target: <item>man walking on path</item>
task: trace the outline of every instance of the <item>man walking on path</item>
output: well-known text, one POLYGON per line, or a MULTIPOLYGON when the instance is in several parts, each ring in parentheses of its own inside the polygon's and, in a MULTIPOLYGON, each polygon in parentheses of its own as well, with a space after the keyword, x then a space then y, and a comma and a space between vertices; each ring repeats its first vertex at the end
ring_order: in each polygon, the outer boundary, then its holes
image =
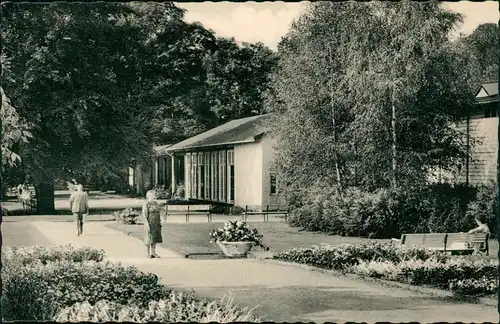
POLYGON ((78 235, 79 237, 83 232, 83 215, 88 214, 89 210, 88 203, 88 194, 83 191, 83 186, 80 184, 76 186, 76 190, 71 195, 69 200, 70 208, 72 212, 75 217, 77 223, 77 227, 78 235))

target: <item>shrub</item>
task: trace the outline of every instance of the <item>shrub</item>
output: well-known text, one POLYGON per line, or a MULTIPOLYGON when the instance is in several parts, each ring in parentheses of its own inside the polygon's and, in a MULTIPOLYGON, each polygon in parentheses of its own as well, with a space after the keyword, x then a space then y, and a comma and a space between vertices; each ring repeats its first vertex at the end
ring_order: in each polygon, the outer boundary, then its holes
POLYGON ((289 223, 293 226, 298 226, 310 231, 321 231, 331 234, 336 234, 350 236, 360 236, 372 238, 385 238, 398 237, 403 233, 436 232, 455 232, 468 231, 473 224, 473 219, 466 217, 467 206, 475 197, 476 188, 459 185, 453 186, 446 184, 430 184, 430 185, 399 188, 381 189, 374 192, 369 192, 353 187, 344 190, 341 195, 334 190, 326 188, 311 188, 310 192, 302 197, 302 203, 294 206, 290 213, 289 223))
POLYGON ((4 264, 13 262, 23 266, 32 263, 41 262, 43 265, 50 261, 66 260, 74 262, 93 261, 99 262, 103 260, 104 256, 104 250, 93 249, 88 247, 74 247, 70 245, 64 246, 41 246, 19 247, 7 247, 3 249, 2 257, 4 264))
POLYGON ((196 203, 191 201, 188 199, 179 198, 175 198, 173 199, 169 199, 167 202, 168 205, 179 205, 196 204, 196 203))
POLYGON ((69 306, 77 302, 86 301, 93 304, 100 300, 105 299, 122 304, 135 304, 145 306, 149 300, 168 297, 169 291, 160 284, 157 275, 144 273, 133 267, 125 267, 107 262, 101 262, 87 261, 78 263, 63 260, 61 261, 49 262, 45 265, 40 262, 21 267, 6 267, 3 276, 2 296, 3 300, 3 311, 5 318, 16 320, 49 320, 51 315, 59 308, 69 306))
POLYGON ((494 260, 483 259, 477 260, 472 260, 468 258, 460 257, 455 258, 451 258, 445 263, 435 261, 431 259, 425 261, 419 260, 415 260, 405 261, 400 264, 401 276, 407 283, 418 285, 430 285, 442 288, 448 288, 451 280, 475 279, 479 279, 483 277, 492 278, 498 278, 498 262, 494 260))
POLYGON ((154 189, 156 197, 156 199, 166 200, 170 198, 170 188, 166 188, 163 184, 162 186, 156 186, 154 189))
POLYGON ((240 310, 233 305, 231 299, 224 299, 219 302, 197 301, 192 294, 187 294, 172 292, 169 298, 156 301, 150 301, 148 307, 140 307, 136 305, 131 305, 127 306, 103 300, 98 302, 93 306, 87 302, 75 304, 69 307, 62 309, 54 318, 57 322, 80 321, 113 321, 122 322, 122 321, 143 323, 148 322, 199 322, 203 323, 214 322, 226 323, 231 322, 258 322, 260 320, 252 315, 252 310, 245 309, 240 310))
POLYGON ((485 277, 477 279, 455 279, 450 281, 449 286, 450 290, 457 293, 471 296, 492 295, 496 293, 498 288, 498 279, 485 277))
POLYGON ((493 182, 491 182, 487 185, 479 187, 477 192, 476 199, 470 202, 467 207, 467 221, 470 228, 477 226, 473 219, 477 217, 486 221, 492 234, 497 233, 497 218, 496 214, 498 209, 498 186, 493 182))
POLYGON ((384 261, 363 261, 349 269, 352 272, 364 276, 379 278, 404 282, 417 285, 427 285, 450 290, 459 293, 469 295, 485 295, 494 293, 496 291, 498 274, 498 264, 492 260, 471 261, 471 260, 464 258, 449 259, 445 262, 433 258, 425 260, 405 260, 400 262, 384 261))
POLYGON ((244 213, 245 211, 245 209, 239 206, 235 205, 236 206, 232 206, 230 210, 230 214, 235 215, 240 215, 244 213))
POLYGON ((375 244, 347 244, 335 246, 325 245, 321 247, 317 247, 296 249, 284 252, 274 253, 273 258, 275 259, 306 264, 322 268, 346 271, 353 266, 358 264, 362 261, 383 261, 400 262, 406 260, 426 260, 433 258, 440 262, 444 262, 450 257, 445 254, 421 248, 415 248, 407 249, 397 246, 393 246, 389 244, 375 244))

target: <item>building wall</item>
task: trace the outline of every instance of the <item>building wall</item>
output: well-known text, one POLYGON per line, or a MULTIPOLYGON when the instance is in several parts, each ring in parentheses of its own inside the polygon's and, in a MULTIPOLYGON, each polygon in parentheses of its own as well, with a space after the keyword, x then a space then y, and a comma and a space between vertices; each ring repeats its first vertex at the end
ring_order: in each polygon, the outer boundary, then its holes
POLYGON ((243 207, 246 205, 259 205, 263 204, 262 198, 263 196, 263 156, 262 143, 260 142, 237 145, 234 148, 235 183, 235 205, 243 207))
MULTIPOLYGON (((285 204, 285 200, 276 193, 271 193, 271 175, 274 175, 274 180, 276 180, 276 174, 273 169, 273 162, 275 154, 274 145, 276 144, 276 140, 269 136, 265 136, 261 139, 262 153, 263 158, 262 179, 263 179, 262 186, 262 205, 275 205, 279 204, 281 205, 285 204)), ((277 183, 273 181, 275 185, 276 192, 277 190, 277 183)))
MULTIPOLYGON (((469 165, 469 182, 472 184, 484 184, 490 181, 496 182, 497 178, 498 140, 497 134, 498 130, 498 118, 483 118, 481 119, 475 119, 470 121, 470 136, 478 140, 478 142, 472 150, 472 160, 469 165)), ((465 174, 462 175, 465 181, 465 174)))

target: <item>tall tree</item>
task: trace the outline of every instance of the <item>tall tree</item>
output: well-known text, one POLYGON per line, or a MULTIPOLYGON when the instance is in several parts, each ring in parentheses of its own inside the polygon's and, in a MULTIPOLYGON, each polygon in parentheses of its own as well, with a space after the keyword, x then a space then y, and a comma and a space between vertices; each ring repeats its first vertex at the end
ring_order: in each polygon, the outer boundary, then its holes
POLYGON ((500 48, 499 40, 500 36, 500 28, 498 24, 490 23, 486 23, 478 26, 473 32, 473 33, 465 38, 467 43, 471 45, 475 54, 478 59, 481 66, 482 78, 482 82, 494 81, 498 81, 499 66, 500 48))
POLYGON ((264 101, 264 95, 269 87, 271 73, 275 67, 277 59, 275 53, 261 43, 253 44, 243 43, 240 47, 234 39, 218 38, 213 49, 205 55, 203 63, 207 73, 206 82, 210 108, 221 122, 259 114, 265 112, 264 101))
POLYGON ((326 185, 360 186, 369 190, 408 182, 423 182, 432 168, 439 166, 452 170, 466 152, 459 139, 462 133, 449 125, 460 118, 458 112, 473 103, 471 84, 475 63, 466 47, 448 41, 448 34, 460 21, 460 16, 445 10, 436 2, 423 3, 404 1, 396 3, 339 3, 319 2, 310 5, 309 9, 293 26, 279 47, 280 64, 274 79, 270 104, 279 113, 273 126, 278 140, 277 167, 284 183, 283 188, 292 193, 305 189, 318 181, 326 185))
POLYGON ((3 3, 4 22, 2 33, 7 54, 12 58, 12 69, 11 78, 16 82, 8 82, 5 86, 12 95, 12 100, 22 116, 34 125, 32 142, 21 146, 21 152, 26 170, 35 185, 39 212, 52 212, 54 208, 54 178, 80 176, 84 179, 95 173, 101 176, 119 176, 118 170, 128 166, 132 157, 146 157, 152 148, 148 138, 148 130, 142 122, 143 108, 135 104, 134 84, 137 75, 139 40, 139 29, 134 29, 120 17, 130 12, 128 8, 118 4, 60 4, 40 5, 3 3), (18 41, 25 38, 27 43, 18 41))

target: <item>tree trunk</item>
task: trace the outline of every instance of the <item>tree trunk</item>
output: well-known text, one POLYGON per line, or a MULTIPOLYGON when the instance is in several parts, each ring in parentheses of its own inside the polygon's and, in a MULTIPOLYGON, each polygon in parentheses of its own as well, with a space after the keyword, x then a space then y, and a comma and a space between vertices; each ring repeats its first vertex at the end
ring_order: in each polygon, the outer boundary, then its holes
POLYGON ((466 177, 465 181, 467 188, 469 185, 469 172, 470 164, 469 166, 470 160, 469 156, 470 154, 470 114, 468 110, 467 114, 466 125, 466 155, 467 153, 466 160, 466 177))
POLYGON ((54 193, 54 185, 52 181, 48 181, 46 182, 42 182, 35 184, 35 188, 37 207, 37 214, 55 214, 54 193))
MULTIPOLYGON (((336 128, 335 109, 334 98, 333 87, 330 83, 330 101, 332 116, 332 136, 334 143, 335 145, 337 141, 336 136, 336 128)), ((337 183, 339 191, 341 191, 342 187, 341 180, 341 175, 339 166, 338 161, 337 147, 335 147, 334 157, 335 161, 334 162, 336 171, 337 183)), ((330 46, 328 46, 329 58, 330 67, 332 67, 333 60, 332 55, 332 51, 330 46)))
POLYGON ((393 85, 392 94, 392 101, 391 99, 392 107, 391 129, 392 131, 392 186, 395 187, 397 183, 397 140, 396 125, 397 127, 396 120, 396 113, 395 98, 394 94, 395 90, 393 85))

